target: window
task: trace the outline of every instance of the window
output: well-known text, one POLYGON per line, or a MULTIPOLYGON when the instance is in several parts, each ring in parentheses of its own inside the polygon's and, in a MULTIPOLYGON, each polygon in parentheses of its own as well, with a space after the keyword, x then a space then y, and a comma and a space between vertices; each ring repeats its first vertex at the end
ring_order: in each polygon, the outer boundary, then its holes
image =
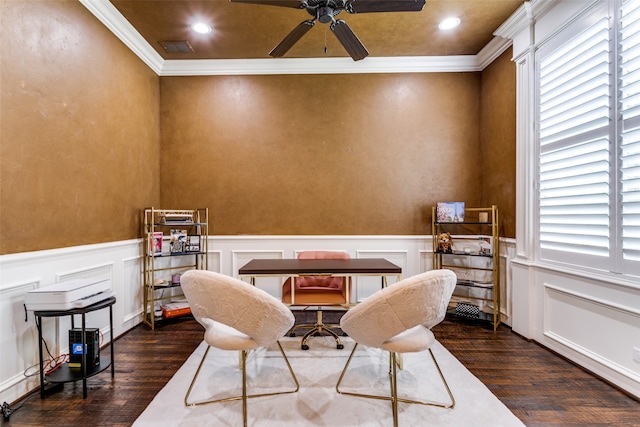
POLYGON ((541 259, 616 272, 637 274, 640 270, 640 2, 630 1, 611 2, 558 34, 552 42, 540 49, 537 58, 539 78, 538 95, 538 207, 539 211, 538 238, 541 259))
POLYGON ((620 167, 620 187, 622 210, 622 250, 624 270, 629 271, 635 266, 635 271, 639 272, 640 252, 640 6, 637 1, 625 1, 621 7, 620 32, 620 88, 621 120, 620 167))

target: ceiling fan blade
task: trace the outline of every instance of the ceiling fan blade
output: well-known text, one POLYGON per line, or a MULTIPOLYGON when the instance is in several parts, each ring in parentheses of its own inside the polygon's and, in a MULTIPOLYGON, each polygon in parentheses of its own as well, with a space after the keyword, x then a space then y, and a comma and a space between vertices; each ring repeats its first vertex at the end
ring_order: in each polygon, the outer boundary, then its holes
POLYGON ((315 20, 307 20, 302 22, 291 31, 269 54, 270 56, 275 57, 281 57, 285 55, 295 43, 311 29, 315 24, 315 20))
POLYGON ((400 12, 421 11, 426 3, 426 0, 348 0, 345 9, 350 13, 361 13, 384 12, 400 12))
POLYGON ((369 55, 369 53, 362 43, 344 20, 338 20, 333 22, 330 27, 332 31, 349 54, 353 58, 354 62, 363 59, 369 55))
POLYGON ((267 5, 284 7, 300 9, 304 9, 305 7, 303 1, 299 0, 230 0, 230 2, 239 3, 244 3, 262 5, 267 5))

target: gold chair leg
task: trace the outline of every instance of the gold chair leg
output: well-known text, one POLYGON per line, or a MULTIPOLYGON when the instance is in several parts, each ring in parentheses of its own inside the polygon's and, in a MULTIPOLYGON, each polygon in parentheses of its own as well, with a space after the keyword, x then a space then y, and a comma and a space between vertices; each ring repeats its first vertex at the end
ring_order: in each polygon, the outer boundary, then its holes
POLYGON ((340 386, 351 362, 357 348, 358 344, 356 343, 341 373, 336 386, 337 393, 357 397, 382 400, 389 400, 392 404, 394 427, 398 427, 398 402, 413 404, 418 404, 430 406, 435 406, 448 409, 455 408, 455 400, 451 391, 431 349, 428 350, 434 363, 451 401, 451 403, 445 403, 426 401, 422 401, 398 398, 397 371, 398 364, 397 358, 397 354, 390 352, 389 362, 390 396, 375 395, 349 392, 340 389, 340 386))
POLYGON ((247 351, 242 349, 241 353, 242 361, 242 393, 243 413, 243 417, 244 427, 247 427, 247 384, 246 369, 247 351))
POLYGON ((238 396, 233 396, 212 400, 207 400, 194 402, 190 402, 189 398, 211 346, 208 346, 192 380, 184 399, 185 406, 197 406, 214 403, 218 403, 242 400, 243 404, 243 415, 244 425, 247 426, 247 399, 261 397, 295 393, 299 390, 299 383, 288 359, 279 341, 276 341, 280 352, 286 364, 290 374, 295 384, 295 389, 275 392, 255 394, 248 394, 247 389, 246 362, 249 352, 245 351, 241 351, 242 387, 242 394, 238 396))
POLYGON ((194 376, 191 382, 187 392, 184 398, 184 405, 187 406, 191 406, 193 405, 188 402, 188 399, 190 395, 197 378, 198 377, 205 360, 211 347, 212 346, 207 346, 207 348, 202 358, 194 376))
POLYGON ((390 351, 390 363, 391 367, 390 372, 391 401, 394 427, 398 427, 398 406, 397 383, 397 372, 396 353, 390 351))

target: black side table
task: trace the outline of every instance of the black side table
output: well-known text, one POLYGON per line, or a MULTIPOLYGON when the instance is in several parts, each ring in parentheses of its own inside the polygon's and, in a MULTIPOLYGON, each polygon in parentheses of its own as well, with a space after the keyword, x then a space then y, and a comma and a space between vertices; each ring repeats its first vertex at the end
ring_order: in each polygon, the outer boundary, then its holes
POLYGON ((42 400, 45 395, 45 377, 48 383, 63 383, 76 381, 82 379, 83 383, 83 398, 87 398, 87 389, 86 384, 87 378, 97 374, 105 370, 111 365, 111 373, 112 379, 115 375, 114 363, 113 328, 113 312, 112 307, 116 300, 115 296, 104 300, 83 308, 75 308, 67 310, 42 310, 34 311, 38 332, 40 375, 40 395, 42 400), (79 314, 82 316, 82 348, 85 349, 86 341, 86 333, 85 314, 89 312, 109 307, 110 329, 111 333, 110 348, 111 358, 101 357, 100 362, 97 366, 87 366, 86 359, 86 351, 83 350, 81 368, 69 368, 67 363, 63 364, 50 374, 45 375, 44 370, 42 329, 42 317, 52 317, 71 316, 71 327, 74 328, 74 315, 79 314))

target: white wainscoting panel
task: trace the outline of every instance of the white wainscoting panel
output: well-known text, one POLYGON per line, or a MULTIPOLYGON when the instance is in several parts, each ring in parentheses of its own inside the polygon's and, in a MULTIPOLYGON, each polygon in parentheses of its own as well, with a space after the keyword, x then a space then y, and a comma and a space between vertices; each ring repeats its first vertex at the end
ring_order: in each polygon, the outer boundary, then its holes
POLYGON ((529 337, 634 395, 640 398, 640 363, 633 360, 633 347, 640 348, 640 282, 604 274, 588 274, 562 267, 516 261, 513 263, 514 281, 514 332, 529 333, 529 337))
POLYGON ((596 298, 566 288, 545 283, 545 289, 544 310, 546 314, 543 323, 544 335, 550 339, 623 375, 633 378, 640 384, 640 371, 634 371, 634 366, 638 363, 633 361, 632 343, 640 324, 640 308, 627 306, 626 304, 616 304, 609 301, 596 298))
MULTIPOLYGON (((389 249, 387 250, 361 250, 357 251, 356 258, 383 258, 402 268, 403 275, 399 278, 406 277, 404 272, 409 271, 408 262, 408 251, 396 250, 389 249)), ((382 288, 383 282, 379 276, 361 276, 354 279, 355 285, 353 298, 354 302, 360 302, 367 298, 378 290, 382 288)), ((397 282, 398 278, 394 276, 387 276, 383 279, 390 285, 397 282)))
MULTIPOLYGON (((143 281, 142 262, 142 240, 135 239, 123 241, 0 256, 0 320, 5 327, 1 333, 2 362, 0 366, 0 401, 12 403, 38 387, 39 378, 33 367, 38 363, 37 331, 32 312, 28 312, 25 321, 24 298, 29 290, 48 286, 60 281, 106 275, 110 277, 117 301, 113 308, 114 331, 109 330, 108 309, 87 314, 87 326, 100 328, 107 342, 111 336, 117 337, 142 322, 143 281), (25 372, 37 375, 25 377, 25 372)), ((348 252, 352 258, 385 258, 401 267, 405 278, 431 269, 431 236, 210 236, 208 243, 208 269, 238 278, 238 269, 253 258, 294 258, 302 250, 336 250, 348 252)), ((48 318, 43 323, 43 336, 52 352, 57 354, 66 352, 70 322, 68 318, 48 318)), ((355 298, 361 300, 381 287, 380 277, 358 278, 355 298)), ((276 297, 281 297, 282 278, 261 278, 258 285, 276 297)), ((507 247, 513 249, 513 243, 501 244, 501 255, 504 263, 509 259, 507 247)), ((509 293, 510 278, 507 273, 502 286, 509 293)), ((176 257, 161 261, 179 265, 182 261, 176 257)), ((389 277, 389 283, 394 283, 395 277, 389 277)))
MULTIPOLYGON (((238 272, 239 269, 253 259, 281 259, 285 258, 283 250, 262 250, 258 251, 244 250, 237 250, 232 251, 232 266, 233 276, 239 277, 238 272)), ((266 291, 271 295, 277 298, 281 298, 282 290, 283 277, 263 277, 254 279, 256 286, 266 291)), ((243 280, 248 281, 248 278, 242 277, 243 280)))
MULTIPOLYGON (((0 334, 2 361, 0 365, 0 401, 13 402, 38 386, 39 380, 35 366, 39 363, 37 332, 33 312, 25 312, 24 305, 25 296, 28 291, 73 279, 105 276, 110 277, 117 301, 114 307, 114 332, 109 329, 108 309, 86 314, 87 326, 100 328, 106 341, 127 331, 141 322, 141 240, 132 240, 0 256, 0 303, 2 324, 11 326, 3 329, 0 334)), ((68 352, 68 330, 71 326, 70 317, 42 319, 43 338, 54 356, 68 352)), ((78 316, 76 326, 81 321, 78 316)))

